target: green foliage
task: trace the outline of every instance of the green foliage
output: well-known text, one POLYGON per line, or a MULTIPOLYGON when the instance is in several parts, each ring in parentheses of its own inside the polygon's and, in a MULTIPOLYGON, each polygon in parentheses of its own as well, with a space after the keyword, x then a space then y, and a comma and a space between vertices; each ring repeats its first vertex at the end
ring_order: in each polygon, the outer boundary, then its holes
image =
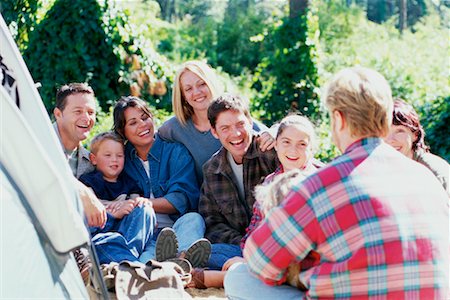
POLYGON ((394 96, 403 98, 417 107, 443 96, 444 97, 450 94, 450 89, 448 83, 448 71, 444 66, 448 65, 448 46, 445 39, 449 30, 439 24, 439 18, 435 15, 430 15, 414 27, 414 32, 406 30, 402 36, 395 28, 394 23, 386 23, 381 26, 366 20, 362 11, 354 10, 353 14, 332 6, 326 6, 319 9, 319 19, 324 20, 320 24, 322 47, 321 59, 318 64, 322 84, 334 73, 343 68, 358 65, 375 69, 384 75, 390 83, 394 96), (337 17, 331 18, 326 17, 331 13, 337 17), (322 10, 328 11, 325 15, 322 10))
POLYGON ((215 50, 215 46, 217 43, 217 29, 218 23, 212 18, 203 18, 193 24, 191 16, 187 16, 181 20, 160 29, 159 34, 160 40, 157 47, 158 51, 175 61, 183 62, 192 59, 196 59, 208 57, 210 62, 216 60, 217 55, 215 50))
POLYGON ((217 34, 217 61, 212 63, 222 66, 224 71, 233 75, 240 75, 246 69, 252 70, 257 66, 261 59, 262 44, 253 42, 250 37, 255 36, 263 31, 270 17, 270 12, 265 10, 261 5, 257 5, 252 1, 230 0, 228 3, 223 22, 219 26, 217 34))
POLYGON ((421 115, 421 122, 426 132, 425 141, 430 147, 432 153, 440 156, 450 162, 450 126, 449 128, 450 120, 450 96, 438 98, 435 102, 426 103, 419 112, 421 115))
POLYGON ((411 30, 405 30, 402 36, 395 27, 395 19, 381 25, 370 22, 366 19, 364 11, 357 7, 348 8, 334 3, 326 3, 322 2, 319 6, 319 15, 321 36, 320 59, 318 63, 319 79, 320 85, 324 84, 331 76, 342 68, 359 65, 375 69, 384 75, 390 84, 395 97, 403 98, 414 106, 422 114, 421 120, 425 127, 427 134, 427 141, 432 147, 432 151, 448 158, 449 148, 448 130, 439 121, 448 119, 448 104, 442 99, 448 99, 450 92, 448 81, 448 54, 448 28, 441 25, 437 14, 431 14, 415 25, 411 30))
POLYGON ((261 111, 265 122, 271 124, 285 116, 290 111, 298 111, 313 118, 317 116, 319 105, 317 91, 317 82, 318 78, 316 65, 318 41, 319 34, 317 18, 310 9, 306 15, 296 18, 285 19, 281 24, 277 24, 269 31, 270 33, 265 40, 268 50, 254 75, 254 86, 258 91, 258 96, 254 104, 255 108, 261 111))
POLYGON ((104 132, 112 130, 113 124, 113 107, 109 107, 108 113, 104 112, 100 109, 97 110, 96 120, 96 124, 95 125, 92 129, 89 134, 89 136, 83 143, 89 150, 90 146, 90 143, 93 138, 98 134, 104 132))
POLYGON ((157 0, 161 8, 161 14, 164 20, 169 21, 173 21, 176 19, 183 19, 186 15, 190 14, 195 22, 207 16, 213 5, 218 5, 214 1, 196 0, 186 0, 182 1, 172 0, 157 0))
POLYGON ((341 154, 337 148, 332 141, 330 130, 330 120, 328 114, 324 112, 321 117, 315 122, 315 126, 318 139, 318 150, 315 157, 325 163, 329 162, 334 158, 341 154))
POLYGON ((0 4, 0 11, 14 38, 20 49, 23 49, 24 45, 28 42, 28 36, 29 32, 33 30, 36 23, 37 13, 40 6, 40 0, 3 0, 0 4))
POLYGON ((119 15, 106 4, 102 7, 94 0, 57 0, 50 9, 45 17, 30 34, 30 40, 24 54, 25 59, 34 79, 42 84, 40 91, 43 101, 49 111, 53 106, 57 87, 68 82, 88 82, 94 89, 102 107, 106 109, 108 100, 116 99, 124 90, 124 86, 119 85, 119 71, 122 67, 118 46, 123 41, 119 29, 125 23, 123 16, 119 15))
MULTIPOLYGON (((309 14, 296 19, 283 19, 288 1, 256 0, 237 1, 191 0, 157 0, 116 1, 114 5, 107 1, 83 0, 3 0, 0 8, 22 51, 35 80, 42 83, 41 94, 48 109, 52 109, 56 87, 69 81, 88 81, 94 88, 104 112, 119 96, 131 93, 149 102, 156 115, 162 111, 161 120, 165 119, 171 109, 170 94, 176 63, 191 59, 205 58, 219 71, 228 91, 236 91, 252 99, 253 114, 269 124, 279 120, 290 110, 297 110, 311 117, 317 125, 321 142, 318 156, 326 161, 338 154, 331 142, 328 117, 319 112, 319 88, 336 72, 345 67, 360 65, 379 70, 388 80, 395 96, 403 98, 416 107, 427 132, 427 140, 433 152, 449 159, 448 106, 450 91, 448 79, 448 25, 443 22, 449 10, 447 4, 437 4, 424 0, 408 1, 409 29, 400 34, 396 28, 397 8, 391 0, 377 2, 385 12, 379 25, 367 20, 367 0, 345 1, 309 1, 309 14), (54 2, 44 19, 41 14, 54 2), (433 12, 433 6, 439 7, 439 15, 433 12)), ((112 122, 110 115, 100 112, 96 132, 108 129, 112 122)))
POLYGON ((218 2, 198 0, 176 1, 172 0, 144 1, 134 1, 132 6, 141 5, 153 6, 156 4, 160 13, 149 13, 149 9, 132 10, 133 20, 137 18, 140 25, 144 24, 148 29, 142 32, 147 39, 151 40, 159 53, 176 62, 183 62, 190 59, 195 59, 209 57, 209 61, 214 60, 216 56, 215 51, 217 40, 217 28, 219 23, 222 19, 223 11, 226 5, 226 1, 218 1, 218 2), (161 14, 162 19, 158 18, 161 14))
POLYGON ((171 61, 183 62, 189 59, 204 57, 206 49, 211 49, 210 45, 215 38, 215 23, 208 10, 211 5, 204 5, 199 1, 176 2, 172 1, 159 1, 164 8, 170 10, 172 14, 173 5, 177 4, 177 15, 166 16, 167 12, 162 12, 168 19, 176 19, 183 15, 182 20, 169 23, 159 18, 160 6, 156 1, 146 1, 142 0, 131 2, 119 2, 119 4, 130 16, 127 29, 132 40, 128 43, 131 55, 126 58, 127 64, 121 72, 119 80, 130 87, 130 93, 147 101, 155 108, 171 111, 171 92, 173 80, 177 66, 171 61), (208 11, 202 11, 203 7, 208 11))
MULTIPOLYGON (((395 0, 384 0, 382 1, 367 1, 366 5, 367 6, 363 7, 366 12, 368 20, 378 23, 382 23, 387 21, 393 17, 398 18, 399 10, 399 1, 395 0)), ((429 3, 432 1, 420 0, 410 0, 406 2, 406 7, 407 25, 412 26, 416 24, 420 19, 422 17, 427 14, 428 9, 427 2, 429 3)))

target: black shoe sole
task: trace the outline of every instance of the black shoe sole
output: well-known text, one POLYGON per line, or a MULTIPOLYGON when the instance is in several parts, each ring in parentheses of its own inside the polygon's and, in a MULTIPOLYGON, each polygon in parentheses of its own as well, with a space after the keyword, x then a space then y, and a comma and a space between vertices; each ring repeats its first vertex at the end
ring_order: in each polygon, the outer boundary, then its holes
POLYGON ((190 246, 186 251, 185 256, 184 258, 188 260, 191 264, 193 268, 198 268, 205 267, 209 259, 211 252, 211 246, 210 242, 206 239, 199 239, 190 246))
POLYGON ((162 230, 158 236, 156 241, 155 252, 155 256, 156 260, 161 262, 170 259, 177 257, 178 247, 178 242, 175 233, 172 228, 167 227, 162 230))

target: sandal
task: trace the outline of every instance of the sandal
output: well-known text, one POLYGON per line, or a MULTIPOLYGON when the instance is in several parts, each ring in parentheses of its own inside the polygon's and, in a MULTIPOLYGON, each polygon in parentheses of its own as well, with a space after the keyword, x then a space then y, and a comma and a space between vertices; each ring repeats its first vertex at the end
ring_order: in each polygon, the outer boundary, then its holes
MULTIPOLYGON (((174 267, 175 271, 178 273, 181 280, 184 288, 186 288, 192 281, 192 275, 190 272, 186 273, 182 267, 177 263, 175 263, 176 267, 174 267)), ((187 262, 189 265, 190 266, 189 262, 187 262)))
POLYGON ((105 285, 106 287, 109 291, 113 291, 115 287, 115 279, 117 272, 119 264, 115 262, 112 262, 108 264, 102 264, 100 267, 105 285))
POLYGON ((161 262, 170 259, 177 257, 178 247, 178 243, 176 235, 173 229, 169 227, 166 227, 161 230, 156 240, 155 252, 155 256, 156 260, 161 262))
POLYGON ((207 289, 207 287, 204 282, 204 269, 198 268, 196 268, 191 271, 192 278, 191 282, 187 285, 188 288, 205 289, 207 289))
POLYGON ((192 270, 192 266, 190 262, 186 259, 182 258, 172 258, 167 260, 168 262, 172 262, 176 264, 182 268, 184 272, 190 274, 192 270))

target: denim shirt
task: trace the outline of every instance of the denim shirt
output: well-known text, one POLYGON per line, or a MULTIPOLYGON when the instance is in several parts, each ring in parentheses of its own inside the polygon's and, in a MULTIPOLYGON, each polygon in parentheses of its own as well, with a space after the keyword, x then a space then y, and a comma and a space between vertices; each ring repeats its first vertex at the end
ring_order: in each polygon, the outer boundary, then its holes
POLYGON ((199 187, 197 181, 193 160, 186 148, 182 145, 178 143, 172 143, 164 141, 157 135, 155 135, 155 140, 149 152, 147 158, 149 163, 150 179, 148 176, 141 162, 133 145, 129 141, 125 147, 125 165, 124 169, 128 175, 136 181, 144 193, 144 197, 149 198, 151 193, 157 198, 163 197, 169 201, 178 211, 180 215, 190 211, 198 211, 199 187))

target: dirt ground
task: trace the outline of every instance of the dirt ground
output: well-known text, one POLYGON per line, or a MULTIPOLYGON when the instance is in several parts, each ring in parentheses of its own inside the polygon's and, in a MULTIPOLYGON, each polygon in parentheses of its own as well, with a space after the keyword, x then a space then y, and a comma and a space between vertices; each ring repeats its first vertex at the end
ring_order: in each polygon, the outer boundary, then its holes
POLYGON ((219 289, 218 288, 198 289, 188 288, 190 289, 186 289, 186 292, 191 295, 193 299, 207 299, 211 300, 216 299, 226 299, 225 295, 224 290, 223 288, 219 289))
MULTIPOLYGON (((227 299, 225 296, 224 289, 222 288, 220 289, 216 288, 200 289, 196 289, 190 288, 184 290, 194 299, 201 300, 199 299, 218 300, 227 299)), ((109 293, 110 300, 117 300, 115 293, 109 293)), ((90 294, 90 298, 93 299, 97 299, 95 295, 96 294, 90 294)))

